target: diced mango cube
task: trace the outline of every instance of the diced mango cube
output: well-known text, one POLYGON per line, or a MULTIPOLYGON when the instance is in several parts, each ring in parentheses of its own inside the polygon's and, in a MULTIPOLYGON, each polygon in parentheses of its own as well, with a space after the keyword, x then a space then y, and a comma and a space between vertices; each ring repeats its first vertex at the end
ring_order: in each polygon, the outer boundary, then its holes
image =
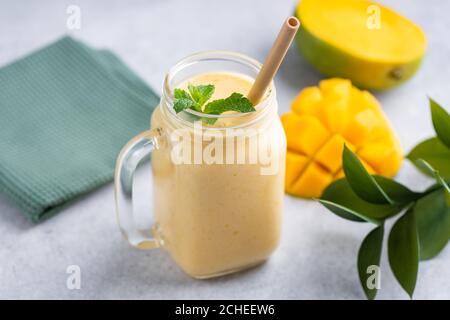
POLYGON ((348 80, 333 78, 335 79, 324 80, 320 81, 319 86, 322 93, 322 101, 321 101, 317 111, 318 116, 329 130, 334 133, 342 133, 348 124, 349 118, 348 104, 351 91, 351 82, 348 80))
POLYGON ((325 96, 332 97, 336 97, 338 96, 347 99, 350 93, 352 86, 351 81, 346 79, 336 78, 332 78, 330 79, 322 80, 319 82, 319 86, 320 90, 325 96))
POLYGON ((375 113, 372 109, 367 109, 356 114, 353 119, 348 126, 343 134, 346 139, 353 143, 357 147, 361 145, 375 128, 384 124, 375 113))
POLYGON ((390 143, 378 142, 380 143, 369 144, 363 147, 358 151, 358 155, 373 168, 376 173, 384 176, 393 177, 400 168, 403 159, 402 154, 398 152, 399 147, 389 147, 390 143))
POLYGON ((301 176, 291 187, 290 190, 286 190, 291 194, 297 195, 300 194, 305 197, 320 197, 323 190, 328 184, 332 182, 333 178, 331 174, 322 168, 318 165, 314 163, 310 163, 301 176))
POLYGON ((298 177, 309 161, 309 158, 305 156, 292 152, 288 151, 286 157, 286 167, 285 184, 286 190, 293 184, 298 177))
POLYGON ((322 95, 318 87, 307 87, 301 91, 299 95, 296 97, 292 103, 292 110, 299 115, 304 114, 308 114, 312 115, 316 114, 317 109, 316 104, 321 101, 322 95))
POLYGON ((349 149, 353 151, 355 150, 355 147, 350 143, 345 140, 342 136, 335 134, 330 138, 316 154, 315 159, 323 166, 333 173, 337 171, 338 169, 342 167, 342 154, 345 143, 349 149))
POLYGON ((287 134, 287 144, 288 148, 299 153, 307 155, 313 155, 328 138, 330 134, 321 123, 318 119, 312 116, 304 115, 299 116, 292 112, 288 112, 281 117, 281 120, 285 129, 290 134, 287 134))

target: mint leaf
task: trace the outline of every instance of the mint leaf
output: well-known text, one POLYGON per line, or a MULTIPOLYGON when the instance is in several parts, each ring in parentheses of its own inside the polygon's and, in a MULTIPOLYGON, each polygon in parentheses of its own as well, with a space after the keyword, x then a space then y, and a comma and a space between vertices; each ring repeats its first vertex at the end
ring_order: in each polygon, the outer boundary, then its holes
POLYGON ((432 122, 437 135, 440 140, 444 144, 450 149, 450 115, 436 102, 431 98, 429 99, 432 118, 432 122))
POLYGON ((178 99, 180 100, 176 100, 174 104, 174 110, 178 113, 186 109, 192 108, 195 106, 195 102, 189 99, 178 99))
POLYGON ((412 298, 416 283, 418 270, 419 256, 419 239, 414 211, 411 207, 403 216, 396 221, 391 230, 388 241, 388 257, 392 272, 402 287, 409 295, 412 298))
POLYGON ((251 112, 255 111, 255 109, 250 101, 240 93, 232 93, 228 98, 216 100, 209 103, 205 106, 204 113, 218 115, 228 111, 234 111, 244 113, 251 112))
POLYGON ((197 104, 197 105, 200 110, 204 104, 210 99, 213 94, 215 90, 215 89, 214 85, 200 85, 196 86, 189 84, 188 85, 188 89, 190 94, 192 98, 197 104))
POLYGON ((356 155, 344 144, 343 157, 343 168, 347 179, 352 189, 359 197, 368 202, 376 204, 393 204, 394 202, 380 186, 377 182, 366 170, 356 155))
POLYGON ((175 99, 188 99, 192 100, 192 99, 189 94, 189 93, 182 89, 176 88, 174 91, 174 95, 175 99))
POLYGON ((174 95, 175 99, 174 104, 174 110, 178 113, 186 109, 193 108, 195 109, 195 102, 189 95, 185 90, 180 89, 176 88, 174 91, 174 95))
POLYGON ((375 277, 380 277, 380 274, 373 274, 380 271, 375 269, 373 272, 369 272, 371 266, 377 266, 379 270, 384 233, 384 225, 380 225, 374 229, 366 236, 361 245, 358 254, 357 264, 360 281, 367 298, 373 300, 377 293, 377 288, 369 288, 369 283, 374 284, 370 281, 373 277, 376 282, 380 280, 375 277))
POLYGON ((425 174, 430 175, 431 174, 415 162, 419 159, 422 159, 429 163, 432 167, 439 171, 440 175, 445 179, 450 179, 450 148, 448 148, 442 143, 440 139, 436 138, 431 138, 424 141, 417 145, 406 157, 420 170, 425 174))

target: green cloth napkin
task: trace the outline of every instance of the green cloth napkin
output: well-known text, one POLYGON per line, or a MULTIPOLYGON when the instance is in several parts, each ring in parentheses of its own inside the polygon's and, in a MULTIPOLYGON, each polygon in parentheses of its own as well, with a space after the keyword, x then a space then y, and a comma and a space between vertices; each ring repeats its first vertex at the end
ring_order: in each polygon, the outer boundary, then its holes
POLYGON ((159 103, 159 97, 121 61, 109 51, 93 49, 69 37, 65 37, 44 48, 0 69, 0 192, 6 194, 32 221, 36 222, 55 213, 69 201, 96 188, 112 179, 116 158, 122 146, 136 134, 149 128, 149 122, 152 110, 159 103))

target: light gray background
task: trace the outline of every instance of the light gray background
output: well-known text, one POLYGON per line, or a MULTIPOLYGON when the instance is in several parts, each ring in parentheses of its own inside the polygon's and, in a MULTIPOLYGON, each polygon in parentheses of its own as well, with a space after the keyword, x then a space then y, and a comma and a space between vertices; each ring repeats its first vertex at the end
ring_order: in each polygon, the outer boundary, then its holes
MULTIPOLYGON (((372 226, 346 221, 335 216, 316 203, 285 196, 284 227, 281 245, 270 260, 262 266, 243 273, 207 281, 194 280, 185 275, 162 250, 144 252, 132 249, 121 237, 116 224, 113 203, 113 189, 111 183, 80 200, 53 218, 39 225, 32 225, 0 195, 0 298, 147 298, 231 299, 235 298, 356 299, 364 298, 356 272, 356 254, 361 241, 372 226), (82 272, 82 289, 70 291, 66 287, 66 267, 72 264, 80 265, 82 272)), ((159 92, 164 74, 179 59, 195 51, 214 49, 236 50, 263 60, 284 18, 292 12, 295 4, 293 0, 213 1, 209 0, 98 1, 0 1, 0 65, 10 62, 64 34, 68 33, 94 46, 110 48, 159 92), (66 27, 66 8, 70 3, 81 7, 81 30, 69 31, 66 27)), ((433 134, 426 98, 428 94, 446 106, 450 106, 450 37, 449 1, 392 0, 383 1, 421 25, 427 34, 429 43, 428 52, 422 68, 411 81, 397 89, 377 95, 397 132, 406 151, 421 140, 433 134)), ((281 113, 289 109, 290 101, 302 87, 316 84, 321 77, 304 62, 292 47, 276 79, 281 113)), ((448 246, 436 259, 421 264, 415 295, 418 299, 450 298, 450 250, 448 246)), ((390 271, 384 251, 382 265, 382 286, 378 297, 385 299, 407 298, 390 271)), ((138 175, 137 208, 148 211, 149 170, 141 170, 138 175)), ((406 162, 397 178, 421 190, 430 183, 406 162)))

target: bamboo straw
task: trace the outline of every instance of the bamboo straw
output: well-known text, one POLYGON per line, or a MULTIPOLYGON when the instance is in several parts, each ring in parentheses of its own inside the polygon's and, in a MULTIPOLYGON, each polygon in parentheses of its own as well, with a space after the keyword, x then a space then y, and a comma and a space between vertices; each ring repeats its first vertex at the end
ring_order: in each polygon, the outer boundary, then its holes
POLYGON ((284 59, 286 53, 291 44, 300 25, 299 21, 296 17, 292 16, 286 19, 274 43, 271 48, 261 69, 257 76, 253 85, 248 94, 248 98, 253 105, 256 105, 262 98, 284 59))

